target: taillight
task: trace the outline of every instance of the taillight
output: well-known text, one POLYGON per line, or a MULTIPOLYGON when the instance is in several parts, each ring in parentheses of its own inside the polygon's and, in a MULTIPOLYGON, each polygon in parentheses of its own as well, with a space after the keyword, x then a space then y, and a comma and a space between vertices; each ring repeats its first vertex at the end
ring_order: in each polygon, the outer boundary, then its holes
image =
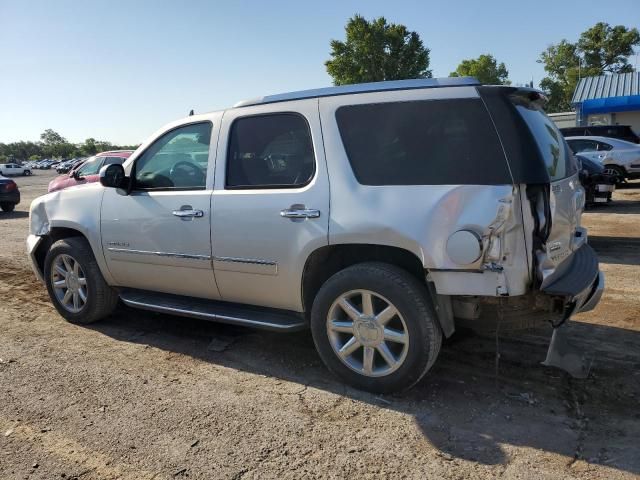
POLYGON ((0 184, 0 191, 6 192, 10 192, 16 189, 17 187, 16 183, 12 181, 6 183, 0 184))

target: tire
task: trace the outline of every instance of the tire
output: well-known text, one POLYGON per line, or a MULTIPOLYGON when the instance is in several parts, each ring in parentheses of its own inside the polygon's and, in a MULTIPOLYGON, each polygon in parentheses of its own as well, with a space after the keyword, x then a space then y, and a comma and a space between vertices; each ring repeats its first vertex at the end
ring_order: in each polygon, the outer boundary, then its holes
POLYGON ((0 203, 0 208, 5 212, 10 212, 14 211, 15 207, 15 204, 13 203, 7 202, 4 202, 0 203))
POLYGON ((622 167, 615 165, 604 165, 605 173, 607 173, 615 176, 616 185, 620 185, 626 181, 626 171, 622 167))
POLYGON ((347 268, 330 277, 321 288, 313 302, 311 314, 311 326, 314 343, 321 358, 330 371, 355 388, 376 393, 387 393, 405 390, 415 385, 429 370, 437 358, 442 341, 442 333, 426 287, 406 271, 389 264, 373 262, 357 264, 347 268), (384 321, 384 310, 390 305, 398 313, 384 321), (341 348, 344 353, 354 349, 352 354, 341 358, 338 353, 341 348), (374 300, 366 303, 367 295, 374 300), (373 351, 368 357, 365 350, 373 351), (368 311, 368 315, 355 315, 368 311), (374 359, 366 363, 366 357, 374 359), (344 300, 349 303, 344 309, 344 300), (402 337, 404 343, 398 343, 402 337))
POLYGON ((31 176, 32 174, 31 170, 26 170, 23 172, 24 176, 31 176))
POLYGON ((83 237, 71 237, 56 241, 50 248, 45 258, 44 277, 49 295, 58 312, 68 321, 75 324, 89 324, 102 319, 110 315, 116 307, 118 300, 118 293, 106 283, 98 266, 90 246, 83 237), (56 265, 74 274, 70 279, 71 283, 62 275, 56 265), (65 282, 65 286, 57 288, 53 286, 54 281, 65 282), (71 297, 65 302, 66 292, 72 292, 71 297), (79 271, 74 268, 75 262, 79 263, 79 271), (84 293, 84 302, 82 298, 81 289, 84 293))

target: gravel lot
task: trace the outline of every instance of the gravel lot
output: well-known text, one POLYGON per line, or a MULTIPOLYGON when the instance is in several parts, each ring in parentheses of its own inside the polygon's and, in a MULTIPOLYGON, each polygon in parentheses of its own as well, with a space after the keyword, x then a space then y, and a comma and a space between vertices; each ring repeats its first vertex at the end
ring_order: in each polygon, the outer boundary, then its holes
POLYGON ((433 371, 415 388, 406 394, 381 397, 346 388, 326 371, 315 352, 309 333, 272 334, 120 308, 111 319, 87 328, 65 323, 49 303, 45 288, 36 281, 24 252, 30 200, 43 193, 54 173, 36 170, 32 177, 17 178, 23 201, 12 214, 0 214, 0 479, 28 479, 321 478, 541 478, 638 478, 640 467, 640 188, 618 189, 613 202, 583 216, 607 277, 607 290, 597 310, 577 316, 572 323, 573 341, 594 355, 593 371, 587 380, 574 380, 560 371, 539 365, 545 356, 550 329, 501 337, 499 376, 495 375, 495 339, 460 333, 446 343, 433 371))

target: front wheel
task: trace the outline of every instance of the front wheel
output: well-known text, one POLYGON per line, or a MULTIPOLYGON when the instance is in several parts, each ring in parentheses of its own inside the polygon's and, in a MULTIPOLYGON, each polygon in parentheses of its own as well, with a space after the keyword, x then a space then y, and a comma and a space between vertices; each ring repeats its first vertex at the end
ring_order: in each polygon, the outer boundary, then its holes
POLYGON ((32 174, 31 170, 26 170, 23 172, 25 176, 29 176, 32 175, 32 174))
POLYGON ((71 323, 84 324, 92 323, 110 315, 117 305, 118 297, 117 293, 105 282, 88 242, 83 237, 72 237, 56 241, 50 248, 45 259, 44 274, 49 295, 54 305, 60 314, 71 323))
POLYGON ((321 288, 313 303, 311 321, 313 339, 320 356, 329 369, 350 385, 363 390, 379 393, 386 393, 408 389, 419 381, 432 366, 439 352, 442 340, 442 333, 431 305, 426 287, 406 271, 389 264, 379 263, 362 263, 350 267, 335 274, 321 288))
POLYGON ((0 208, 5 212, 12 212, 15 208, 15 203, 3 202, 1 203, 0 204, 0 208))

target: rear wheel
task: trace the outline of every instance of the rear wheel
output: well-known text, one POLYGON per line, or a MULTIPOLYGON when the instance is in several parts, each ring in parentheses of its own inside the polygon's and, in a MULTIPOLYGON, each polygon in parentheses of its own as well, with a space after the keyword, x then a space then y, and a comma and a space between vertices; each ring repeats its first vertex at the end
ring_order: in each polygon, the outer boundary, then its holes
POLYGON ((616 165, 605 165, 604 173, 610 175, 614 178, 616 184, 620 184, 626 182, 626 173, 623 168, 616 165))
POLYGON ((118 299, 117 293, 107 285, 101 273, 88 242, 83 237, 72 237, 57 241, 50 248, 45 260, 44 276, 50 297, 54 305, 60 314, 71 323, 88 324, 99 320, 111 314, 116 306, 118 299))
POLYGON ((352 386, 369 391, 383 393, 407 389, 419 381, 433 365, 440 349, 442 334, 434 312, 430 304, 426 288, 409 273, 392 265, 380 263, 363 263, 348 268, 334 275, 322 287, 313 303, 311 321, 312 333, 317 350, 328 368, 352 386))
POLYGON ((13 203, 7 202, 3 202, 1 203, 0 204, 0 208, 5 212, 12 212, 15 208, 15 204, 13 203))

